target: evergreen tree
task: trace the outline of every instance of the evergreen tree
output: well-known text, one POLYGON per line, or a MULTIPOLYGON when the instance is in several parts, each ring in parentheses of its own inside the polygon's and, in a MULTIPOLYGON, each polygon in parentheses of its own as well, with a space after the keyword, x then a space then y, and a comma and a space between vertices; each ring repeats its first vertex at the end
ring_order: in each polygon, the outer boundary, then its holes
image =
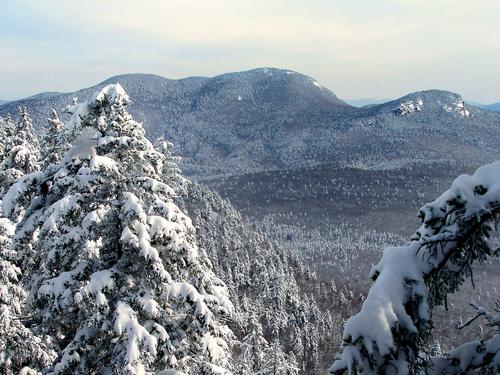
POLYGON ((0 118, 0 163, 2 163, 5 158, 6 147, 8 140, 14 133, 15 129, 15 125, 12 121, 11 117, 9 116, 5 118, 0 118))
MULTIPOLYGON (((324 312, 331 307, 334 294, 330 292, 330 283, 321 289, 316 300, 308 298, 317 288, 312 285, 319 282, 300 260, 262 235, 233 208, 229 202, 200 184, 189 182, 187 195, 176 200, 185 205, 197 229, 198 240, 210 257, 216 271, 229 287, 236 314, 231 324, 239 342, 234 346, 239 370, 234 373, 252 373, 252 356, 242 357, 242 351, 249 348, 241 343, 250 332, 250 322, 258 316, 263 338, 274 344, 279 344, 288 359, 293 352, 296 361, 303 374, 316 374, 324 372, 325 362, 318 363, 314 368, 308 367, 316 361, 309 361, 305 343, 307 334, 305 329, 306 325, 317 325, 314 335, 318 338, 316 349, 317 353, 325 353, 324 357, 328 362, 331 358, 331 353, 326 350, 331 344, 333 331, 335 341, 339 339, 340 318, 333 329, 331 315, 324 312), (321 310, 317 307, 318 300, 322 302, 321 310), (308 312, 314 310, 317 315, 308 312)), ((265 351, 264 358, 268 358, 269 351, 265 351)))
POLYGON ((37 138, 33 130, 32 122, 25 106, 18 109, 19 113, 19 118, 16 124, 15 131, 11 136, 7 138, 5 146, 5 156, 3 169, 8 169, 12 168, 20 171, 24 174, 30 173, 39 169, 39 158, 40 160, 37 138))
POLYGON ((293 352, 287 356, 283 351, 279 342, 280 341, 275 340, 267 351, 266 356, 264 360, 263 370, 258 374, 279 375, 294 375, 298 374, 298 368, 296 360, 293 352))
POLYGON ((437 305, 446 304, 447 294, 456 292, 468 276, 472 278, 472 265, 499 255, 495 242, 490 240, 500 216, 500 161, 479 168, 472 176, 466 175, 459 176, 447 191, 434 201, 423 206, 418 212, 422 223, 407 245, 385 249, 381 260, 372 270, 373 284, 360 312, 349 319, 345 325, 341 351, 329 372, 333 374, 354 373, 414 374, 418 373, 433 374, 500 374, 500 327, 498 315, 486 313, 485 309, 476 309, 493 323, 491 337, 467 343, 454 350, 439 357, 429 357, 427 341, 433 329, 432 308, 437 305))
POLYGON ((52 348, 52 343, 49 337, 35 335, 24 323, 30 323, 31 316, 24 315, 23 307, 26 297, 26 293, 20 284, 21 270, 16 264, 16 255, 11 246, 11 240, 16 227, 7 218, 0 218, 0 367, 4 373, 14 373, 35 374, 50 364, 55 358, 55 353, 52 348))
POLYGON ((2 144, 3 148, 2 152, 3 154, 0 177, 0 197, 3 196, 10 186, 16 181, 24 175, 39 170, 39 163, 40 157, 37 138, 33 131, 32 123, 25 107, 19 107, 19 118, 13 130, 9 120, 6 121, 3 133, 4 138, 2 144))
POLYGON ((50 163, 56 163, 60 161, 66 150, 69 145, 67 141, 67 135, 64 124, 60 119, 57 111, 53 109, 50 116, 47 120, 47 124, 44 135, 41 141, 41 160, 43 164, 43 167, 47 167, 50 163))
POLYGON ((263 335, 262 326, 255 316, 252 316, 249 323, 248 329, 248 333, 241 341, 241 350, 240 355, 237 361, 239 365, 237 373, 243 375, 255 375, 264 373, 265 359, 269 346, 267 341, 263 335))
MULTIPOLYGON (((130 99, 119 85, 109 85, 92 96, 89 102, 74 105, 71 109, 74 113, 69 122, 75 140, 59 164, 50 164, 39 179, 37 194, 23 216, 15 240, 16 247, 34 259, 31 267, 26 267, 27 276, 32 282, 32 304, 36 317, 42 320, 36 327, 52 336, 60 347, 58 359, 49 369, 51 374, 110 372, 128 374, 158 373, 223 374, 229 366, 227 342, 232 332, 220 321, 232 312, 225 285, 211 272, 209 261, 199 254, 195 240, 195 232, 190 220, 173 202, 174 190, 161 181, 164 158, 145 137, 143 128, 125 111, 130 99)), ((22 180, 9 190, 3 212, 13 216, 17 191, 28 190, 22 180)))
POLYGON ((174 145, 163 137, 158 137, 155 141, 154 145, 156 150, 163 154, 163 162, 162 175, 163 181, 173 188, 179 194, 185 194, 187 181, 181 174, 179 166, 180 157, 174 154, 174 145))

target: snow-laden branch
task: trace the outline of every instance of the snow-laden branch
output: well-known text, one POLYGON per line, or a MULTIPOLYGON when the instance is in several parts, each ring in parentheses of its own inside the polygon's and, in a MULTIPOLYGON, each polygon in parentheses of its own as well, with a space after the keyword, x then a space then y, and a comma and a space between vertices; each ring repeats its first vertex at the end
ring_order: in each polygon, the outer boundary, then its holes
MULTIPOLYGON (((471 265, 475 262, 482 262, 497 252, 490 247, 488 239, 500 213, 500 161, 478 168, 472 176, 466 175, 459 176, 447 191, 434 201, 423 206, 418 213, 423 223, 407 245, 385 249, 381 260, 372 270, 371 275, 375 282, 371 288, 360 312, 346 321, 341 351, 330 370, 331 374, 354 373, 392 373, 397 374, 416 373, 422 368, 429 368, 434 365, 419 355, 432 329, 431 311, 434 305, 446 303, 447 294, 455 292, 466 278, 472 275, 471 265)), ((487 362, 499 357, 497 339, 493 338, 491 344, 479 343, 485 354, 481 358, 487 362)), ((478 357, 471 356, 471 360, 478 361, 478 357)))

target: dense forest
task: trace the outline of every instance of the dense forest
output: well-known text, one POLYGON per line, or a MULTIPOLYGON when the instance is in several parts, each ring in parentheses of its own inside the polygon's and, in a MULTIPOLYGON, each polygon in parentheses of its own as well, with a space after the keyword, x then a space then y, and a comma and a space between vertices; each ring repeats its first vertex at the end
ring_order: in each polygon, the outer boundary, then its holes
MULTIPOLYGON (((500 369, 499 307, 470 306, 471 318, 462 322, 461 328, 477 330, 477 340, 448 351, 432 334, 436 324, 434 310, 473 276, 476 262, 487 266, 499 253, 494 232, 498 218, 500 165, 496 162, 478 169, 472 176, 461 175, 441 197, 419 209, 422 225, 404 246, 382 248, 404 242, 404 236, 325 220, 316 231, 307 228, 308 215, 270 213, 261 221, 250 220, 256 213, 251 204, 239 204, 248 215, 243 215, 209 186, 224 186, 226 195, 254 181, 210 180, 205 185, 183 176, 173 143, 163 137, 148 139, 144 127, 127 112, 131 99, 118 83, 99 88, 86 102, 68 104, 63 117, 53 109, 39 138, 27 109, 20 106, 17 115, 0 118, 0 195, 1 199, 0 248, 0 364, 6 373, 35 374, 226 374, 324 374, 333 362, 331 373, 497 373, 500 369), (486 323, 477 326, 480 316, 486 323)), ((327 178, 323 184, 346 195, 358 194, 338 176, 327 178)), ((376 199, 378 191, 366 188, 358 199, 381 205, 377 209, 392 209, 376 199)), ((272 174, 274 195, 286 195, 290 186, 275 188, 272 174)), ((318 192, 306 184, 301 200, 318 192)), ((375 177, 388 182, 390 172, 375 177)), ((416 174, 406 187, 422 179, 416 174)))

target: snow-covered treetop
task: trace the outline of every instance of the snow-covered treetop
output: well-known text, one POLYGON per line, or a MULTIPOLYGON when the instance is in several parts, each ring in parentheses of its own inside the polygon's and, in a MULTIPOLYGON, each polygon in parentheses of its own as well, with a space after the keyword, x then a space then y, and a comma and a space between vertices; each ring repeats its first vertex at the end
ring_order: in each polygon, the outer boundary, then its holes
POLYGON ((27 111, 26 107, 18 107, 19 118, 14 127, 10 119, 3 121, 5 125, 0 133, 1 142, 0 149, 1 174, 5 179, 5 183, 0 189, 0 195, 4 194, 4 188, 9 186, 22 175, 39 169, 39 151, 38 140, 33 130, 32 123, 27 111))
POLYGON ((119 83, 115 84, 111 84, 106 86, 98 92, 94 93, 88 102, 88 105, 92 108, 98 108, 107 103, 111 105, 125 106, 131 103, 130 99, 128 95, 119 83))
POLYGON ((124 107, 131 103, 129 96, 119 83, 104 86, 101 90, 94 93, 87 102, 78 103, 76 98, 74 99, 74 103, 66 107, 65 112, 72 114, 67 124, 67 128, 69 132, 72 132, 79 128, 82 118, 86 117, 92 109, 93 110, 98 109, 104 106, 115 107, 124 107))
MULTIPOLYGON (((475 261, 482 262, 496 253, 488 239, 493 229, 493 225, 500 213, 500 161, 479 168, 472 176, 462 175, 455 179, 450 188, 436 200, 423 206, 418 212, 422 224, 406 246, 385 248, 381 261, 370 271, 374 282, 360 312, 346 322, 343 337, 342 351, 330 371, 336 374, 364 371, 371 373, 385 373, 392 368, 398 374, 406 374, 413 371, 424 362, 424 366, 432 368, 432 364, 426 364, 419 351, 424 344, 432 328, 432 307, 445 302, 448 293, 454 293, 467 277, 471 277, 471 266, 475 261)), ((485 345, 485 358, 499 357, 491 366, 500 366, 500 346, 497 339, 492 345, 485 345)), ((490 366, 490 363, 479 363, 463 363, 462 371, 469 366, 490 366)))

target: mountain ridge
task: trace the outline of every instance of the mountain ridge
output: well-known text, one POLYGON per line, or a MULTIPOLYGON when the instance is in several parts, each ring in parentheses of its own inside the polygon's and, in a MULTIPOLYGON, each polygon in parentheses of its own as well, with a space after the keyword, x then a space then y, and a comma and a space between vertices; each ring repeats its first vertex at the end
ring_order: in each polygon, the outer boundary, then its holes
POLYGON ((475 102, 468 102, 472 105, 482 109, 496 112, 500 112, 500 102, 497 102, 489 104, 483 104, 475 102))
POLYGON ((125 74, 112 77, 95 86, 70 93, 57 93, 37 95, 0 106, 0 117, 10 112, 15 116, 17 106, 26 104, 37 129, 43 127, 52 107, 61 111, 76 97, 84 101, 97 89, 109 83, 119 82, 129 94, 133 103, 130 107, 131 113, 142 122, 150 139, 164 135, 174 143, 183 159, 182 168, 188 176, 200 180, 219 176, 252 173, 261 171, 300 168, 334 162, 341 166, 367 168, 390 168, 412 164, 416 161, 425 163, 443 159, 451 163, 484 160, 491 154, 498 155, 500 134, 500 115, 466 104, 460 95, 443 90, 428 90, 411 93, 387 103, 359 108, 349 105, 311 77, 289 70, 270 68, 258 68, 247 71, 227 73, 213 77, 190 77, 182 79, 171 79, 151 74, 125 74))

